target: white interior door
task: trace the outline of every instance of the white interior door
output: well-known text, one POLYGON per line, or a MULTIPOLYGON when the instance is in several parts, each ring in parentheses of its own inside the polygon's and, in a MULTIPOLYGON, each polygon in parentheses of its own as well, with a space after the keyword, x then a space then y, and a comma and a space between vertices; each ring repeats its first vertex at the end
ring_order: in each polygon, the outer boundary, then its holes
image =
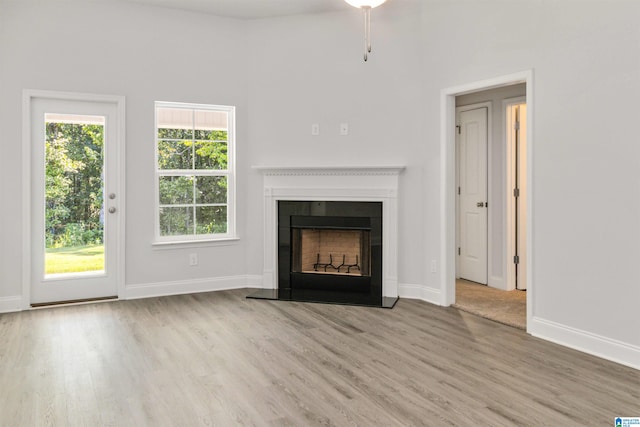
POLYGON ((30 300, 32 305, 45 303, 117 297, 118 293, 119 197, 118 165, 119 119, 117 102, 110 102, 32 97, 30 105, 31 203, 30 229, 31 233, 30 300))
POLYGON ((458 132, 457 139, 459 162, 458 174, 459 204, 458 216, 459 230, 459 248, 458 277, 487 285, 487 241, 488 237, 487 222, 488 215, 487 184, 487 167, 488 111, 485 107, 458 112, 458 132))

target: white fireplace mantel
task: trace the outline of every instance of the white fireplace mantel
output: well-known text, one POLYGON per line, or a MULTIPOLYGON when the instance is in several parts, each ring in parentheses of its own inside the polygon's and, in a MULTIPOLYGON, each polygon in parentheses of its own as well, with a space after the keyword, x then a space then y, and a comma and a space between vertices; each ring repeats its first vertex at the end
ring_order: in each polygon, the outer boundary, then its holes
POLYGON ((403 166, 312 166, 308 167, 290 166, 254 166, 253 168, 268 176, 303 176, 336 175, 340 176, 351 175, 362 175, 366 176, 385 175, 397 176, 406 168, 403 166))
POLYGON ((383 230, 383 297, 398 297, 398 243, 397 238, 398 223, 397 200, 399 176, 405 168, 404 166, 312 166, 308 167, 272 166, 254 166, 253 169, 263 173, 264 203, 264 257, 263 288, 276 290, 278 273, 277 268, 277 206, 279 200, 300 201, 349 201, 382 202, 383 216, 382 220, 383 230))

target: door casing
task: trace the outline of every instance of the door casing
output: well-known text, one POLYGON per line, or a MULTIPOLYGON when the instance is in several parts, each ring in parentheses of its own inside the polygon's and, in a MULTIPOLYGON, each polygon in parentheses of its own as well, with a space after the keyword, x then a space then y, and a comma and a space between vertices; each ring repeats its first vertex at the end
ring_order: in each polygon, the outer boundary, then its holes
POLYGON ((527 284, 528 288, 527 303, 527 326, 529 330, 535 310, 534 302, 535 286, 533 274, 534 269, 533 248, 535 242, 532 237, 533 233, 534 184, 532 177, 534 170, 532 162, 534 110, 533 85, 533 70, 529 69, 511 74, 442 89, 440 100, 441 119, 440 126, 440 259, 441 270, 440 281, 440 305, 449 306, 455 302, 455 289, 456 227, 455 178, 456 169, 455 160, 455 97, 461 95, 521 83, 526 83, 527 115, 527 172, 528 194, 526 222, 527 240, 527 284))
POLYGON ((31 192, 32 130, 31 116, 32 104, 35 99, 42 99, 107 103, 115 105, 118 124, 115 137, 117 164, 117 173, 119 178, 116 187, 119 200, 118 207, 118 219, 115 224, 117 237, 116 257, 117 271, 116 277, 118 293, 118 297, 124 296, 125 285, 124 281, 125 275, 125 176, 125 100, 124 96, 103 95, 24 89, 23 94, 22 164, 22 219, 22 233, 23 237, 22 254, 22 274, 23 278, 22 309, 31 309, 31 297, 32 267, 31 256, 33 248, 31 242, 32 237, 31 224, 32 213, 31 192))

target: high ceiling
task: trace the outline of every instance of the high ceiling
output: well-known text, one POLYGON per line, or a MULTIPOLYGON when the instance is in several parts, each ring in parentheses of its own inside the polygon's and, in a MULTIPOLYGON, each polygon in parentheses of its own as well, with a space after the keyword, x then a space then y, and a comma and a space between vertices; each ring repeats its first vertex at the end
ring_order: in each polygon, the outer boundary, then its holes
POLYGON ((126 0, 128 1, 157 6, 200 12, 241 19, 258 19, 279 16, 347 10, 351 7, 342 0, 126 0))

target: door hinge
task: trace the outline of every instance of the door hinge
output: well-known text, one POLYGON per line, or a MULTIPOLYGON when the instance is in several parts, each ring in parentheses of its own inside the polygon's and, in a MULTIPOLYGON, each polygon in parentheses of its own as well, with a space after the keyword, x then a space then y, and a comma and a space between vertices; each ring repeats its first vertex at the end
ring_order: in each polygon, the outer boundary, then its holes
POLYGON ((515 255, 513 259, 514 264, 519 264, 519 256, 517 255, 515 255))
POLYGON ((458 255, 461 255, 461 249, 459 246, 458 251, 458 255))
POLYGON ((462 194, 461 193, 461 187, 458 187, 458 195, 462 194))
POLYGON ((461 134, 461 127, 460 125, 456 125, 456 129, 458 134, 461 134))
POLYGON ((516 198, 518 198, 520 194, 520 192, 519 188, 515 188, 513 191, 513 196, 516 198))
POLYGON ((519 121, 515 121, 514 124, 514 130, 520 130, 520 123, 519 121))

